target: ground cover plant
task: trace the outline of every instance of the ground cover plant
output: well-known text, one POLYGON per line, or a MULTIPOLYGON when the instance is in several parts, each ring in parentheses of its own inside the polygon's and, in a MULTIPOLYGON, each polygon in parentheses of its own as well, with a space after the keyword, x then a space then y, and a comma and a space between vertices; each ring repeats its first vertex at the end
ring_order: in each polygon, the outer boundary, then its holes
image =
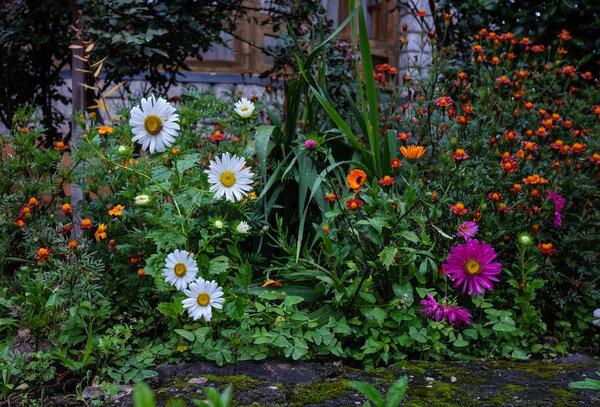
POLYGON ((169 100, 157 94, 133 99, 105 126, 88 113, 74 116, 85 136, 79 144, 42 146, 44 130, 32 107, 17 112, 10 133, 2 136, 1 192, 2 258, 0 367, 2 396, 32 399, 64 387, 80 398, 84 385, 95 381, 112 392, 115 383, 139 382, 154 376, 157 364, 210 360, 220 365, 277 356, 320 362, 342 361, 370 368, 410 359, 545 358, 576 351, 593 353, 600 338, 593 311, 598 307, 598 185, 600 177, 600 91, 594 74, 582 71, 568 58, 569 32, 557 33, 562 47, 554 49, 508 33, 477 32, 469 51, 436 46, 436 32, 426 35, 434 51, 430 68, 422 75, 372 63, 362 8, 356 8, 336 31, 297 37, 288 29, 290 64, 285 104, 279 108, 275 97, 234 94, 227 100, 191 89, 169 100), (340 64, 338 34, 348 24, 353 32, 349 56, 340 64), (85 199, 75 207, 65 186, 74 182, 83 189, 85 199), (350 76, 329 74, 351 64, 350 76), (327 78, 344 78, 341 84, 329 83, 327 78))

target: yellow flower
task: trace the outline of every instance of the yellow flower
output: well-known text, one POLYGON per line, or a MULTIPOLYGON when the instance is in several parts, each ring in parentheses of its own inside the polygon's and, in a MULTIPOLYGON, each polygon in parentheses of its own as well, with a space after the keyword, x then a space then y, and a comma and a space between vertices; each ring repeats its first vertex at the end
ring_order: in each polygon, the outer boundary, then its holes
POLYGON ((105 224, 100 224, 98 227, 98 228, 94 235, 95 239, 99 242, 101 240, 106 238, 107 236, 106 232, 107 228, 107 225, 105 224))
POLYGON ((400 150, 403 156, 408 159, 417 159, 421 157, 425 152, 425 147, 421 146, 412 145, 407 147, 402 146, 401 145, 400 150))
POLYGON ((117 205, 110 210, 109 210, 108 214, 114 216, 121 216, 122 214, 123 209, 125 209, 125 207, 121 205, 117 205))

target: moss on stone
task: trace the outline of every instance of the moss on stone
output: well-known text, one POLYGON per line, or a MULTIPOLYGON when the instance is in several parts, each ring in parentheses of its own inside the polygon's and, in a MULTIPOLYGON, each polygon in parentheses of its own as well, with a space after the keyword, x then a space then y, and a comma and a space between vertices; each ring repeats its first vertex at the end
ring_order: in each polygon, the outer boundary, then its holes
POLYGON ((582 400, 581 396, 563 389, 555 388, 549 388, 548 391, 549 391, 558 397, 562 399, 582 400))
POLYGON ((306 386, 298 386, 286 390, 286 397, 291 406, 298 407, 308 404, 316 404, 342 396, 347 396, 351 389, 345 380, 334 382, 330 381, 320 382, 316 382, 306 386))
POLYGON ((234 391, 247 391, 255 388, 261 383, 260 380, 255 379, 248 376, 241 375, 237 376, 215 376, 208 374, 202 375, 202 377, 206 378, 210 382, 217 384, 219 384, 219 391, 223 391, 230 383, 232 386, 234 391))
POLYGON ((433 381, 425 385, 418 386, 412 383, 408 385, 405 407, 449 407, 462 406, 466 407, 475 405, 475 401, 464 392, 457 394, 458 387, 452 384, 439 381, 433 381))

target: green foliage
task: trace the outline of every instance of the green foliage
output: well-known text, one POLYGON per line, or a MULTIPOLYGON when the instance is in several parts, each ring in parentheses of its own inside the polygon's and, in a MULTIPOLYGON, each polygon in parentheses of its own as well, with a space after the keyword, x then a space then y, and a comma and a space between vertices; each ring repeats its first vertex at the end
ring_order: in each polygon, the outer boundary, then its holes
MULTIPOLYGON (((385 400, 381 395, 373 386, 365 382, 357 382, 355 381, 347 383, 352 387, 361 392, 376 407, 395 407, 401 404, 407 389, 408 381, 408 376, 403 376, 394 382, 388 391, 385 400)), ((362 406, 369 407, 371 403, 367 402, 362 406)))

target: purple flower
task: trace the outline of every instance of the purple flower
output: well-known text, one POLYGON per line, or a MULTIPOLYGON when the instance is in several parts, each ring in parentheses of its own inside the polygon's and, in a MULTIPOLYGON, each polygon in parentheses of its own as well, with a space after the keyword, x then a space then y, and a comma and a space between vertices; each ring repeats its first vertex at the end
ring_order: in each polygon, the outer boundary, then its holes
POLYGON ((449 275, 450 280, 456 280, 454 287, 462 286, 462 292, 464 293, 468 286, 468 294, 471 295, 474 291, 476 295, 483 294, 483 288, 493 290, 493 285, 491 281, 500 281, 494 276, 501 272, 501 263, 491 263, 497 256, 492 246, 474 239, 468 239, 465 245, 458 245, 450 249, 452 253, 448 258, 446 263, 442 265, 443 273, 449 275))
POLYGON ((457 236, 460 236, 466 239, 472 238, 477 232, 478 230, 478 225, 474 222, 470 221, 466 221, 459 226, 457 230, 457 236))
POLYGON ((460 307, 450 307, 437 303, 431 294, 427 293, 427 299, 421 300, 420 305, 425 306, 425 307, 421 312, 425 314, 426 316, 439 322, 443 319, 444 320, 449 323, 453 323, 458 327, 462 321, 463 322, 470 326, 471 315, 467 310, 460 307))
POLYGON ((554 214, 555 216, 554 223, 554 227, 557 228, 562 225, 562 219, 565 215, 560 214, 560 212, 564 206, 565 202, 566 202, 565 198, 558 194, 556 190, 546 192, 546 198, 554 200, 555 206, 555 210, 554 214))
POLYGON ((314 150, 316 148, 316 144, 315 140, 309 139, 310 140, 306 140, 304 144, 305 144, 305 148, 310 151, 314 150))

